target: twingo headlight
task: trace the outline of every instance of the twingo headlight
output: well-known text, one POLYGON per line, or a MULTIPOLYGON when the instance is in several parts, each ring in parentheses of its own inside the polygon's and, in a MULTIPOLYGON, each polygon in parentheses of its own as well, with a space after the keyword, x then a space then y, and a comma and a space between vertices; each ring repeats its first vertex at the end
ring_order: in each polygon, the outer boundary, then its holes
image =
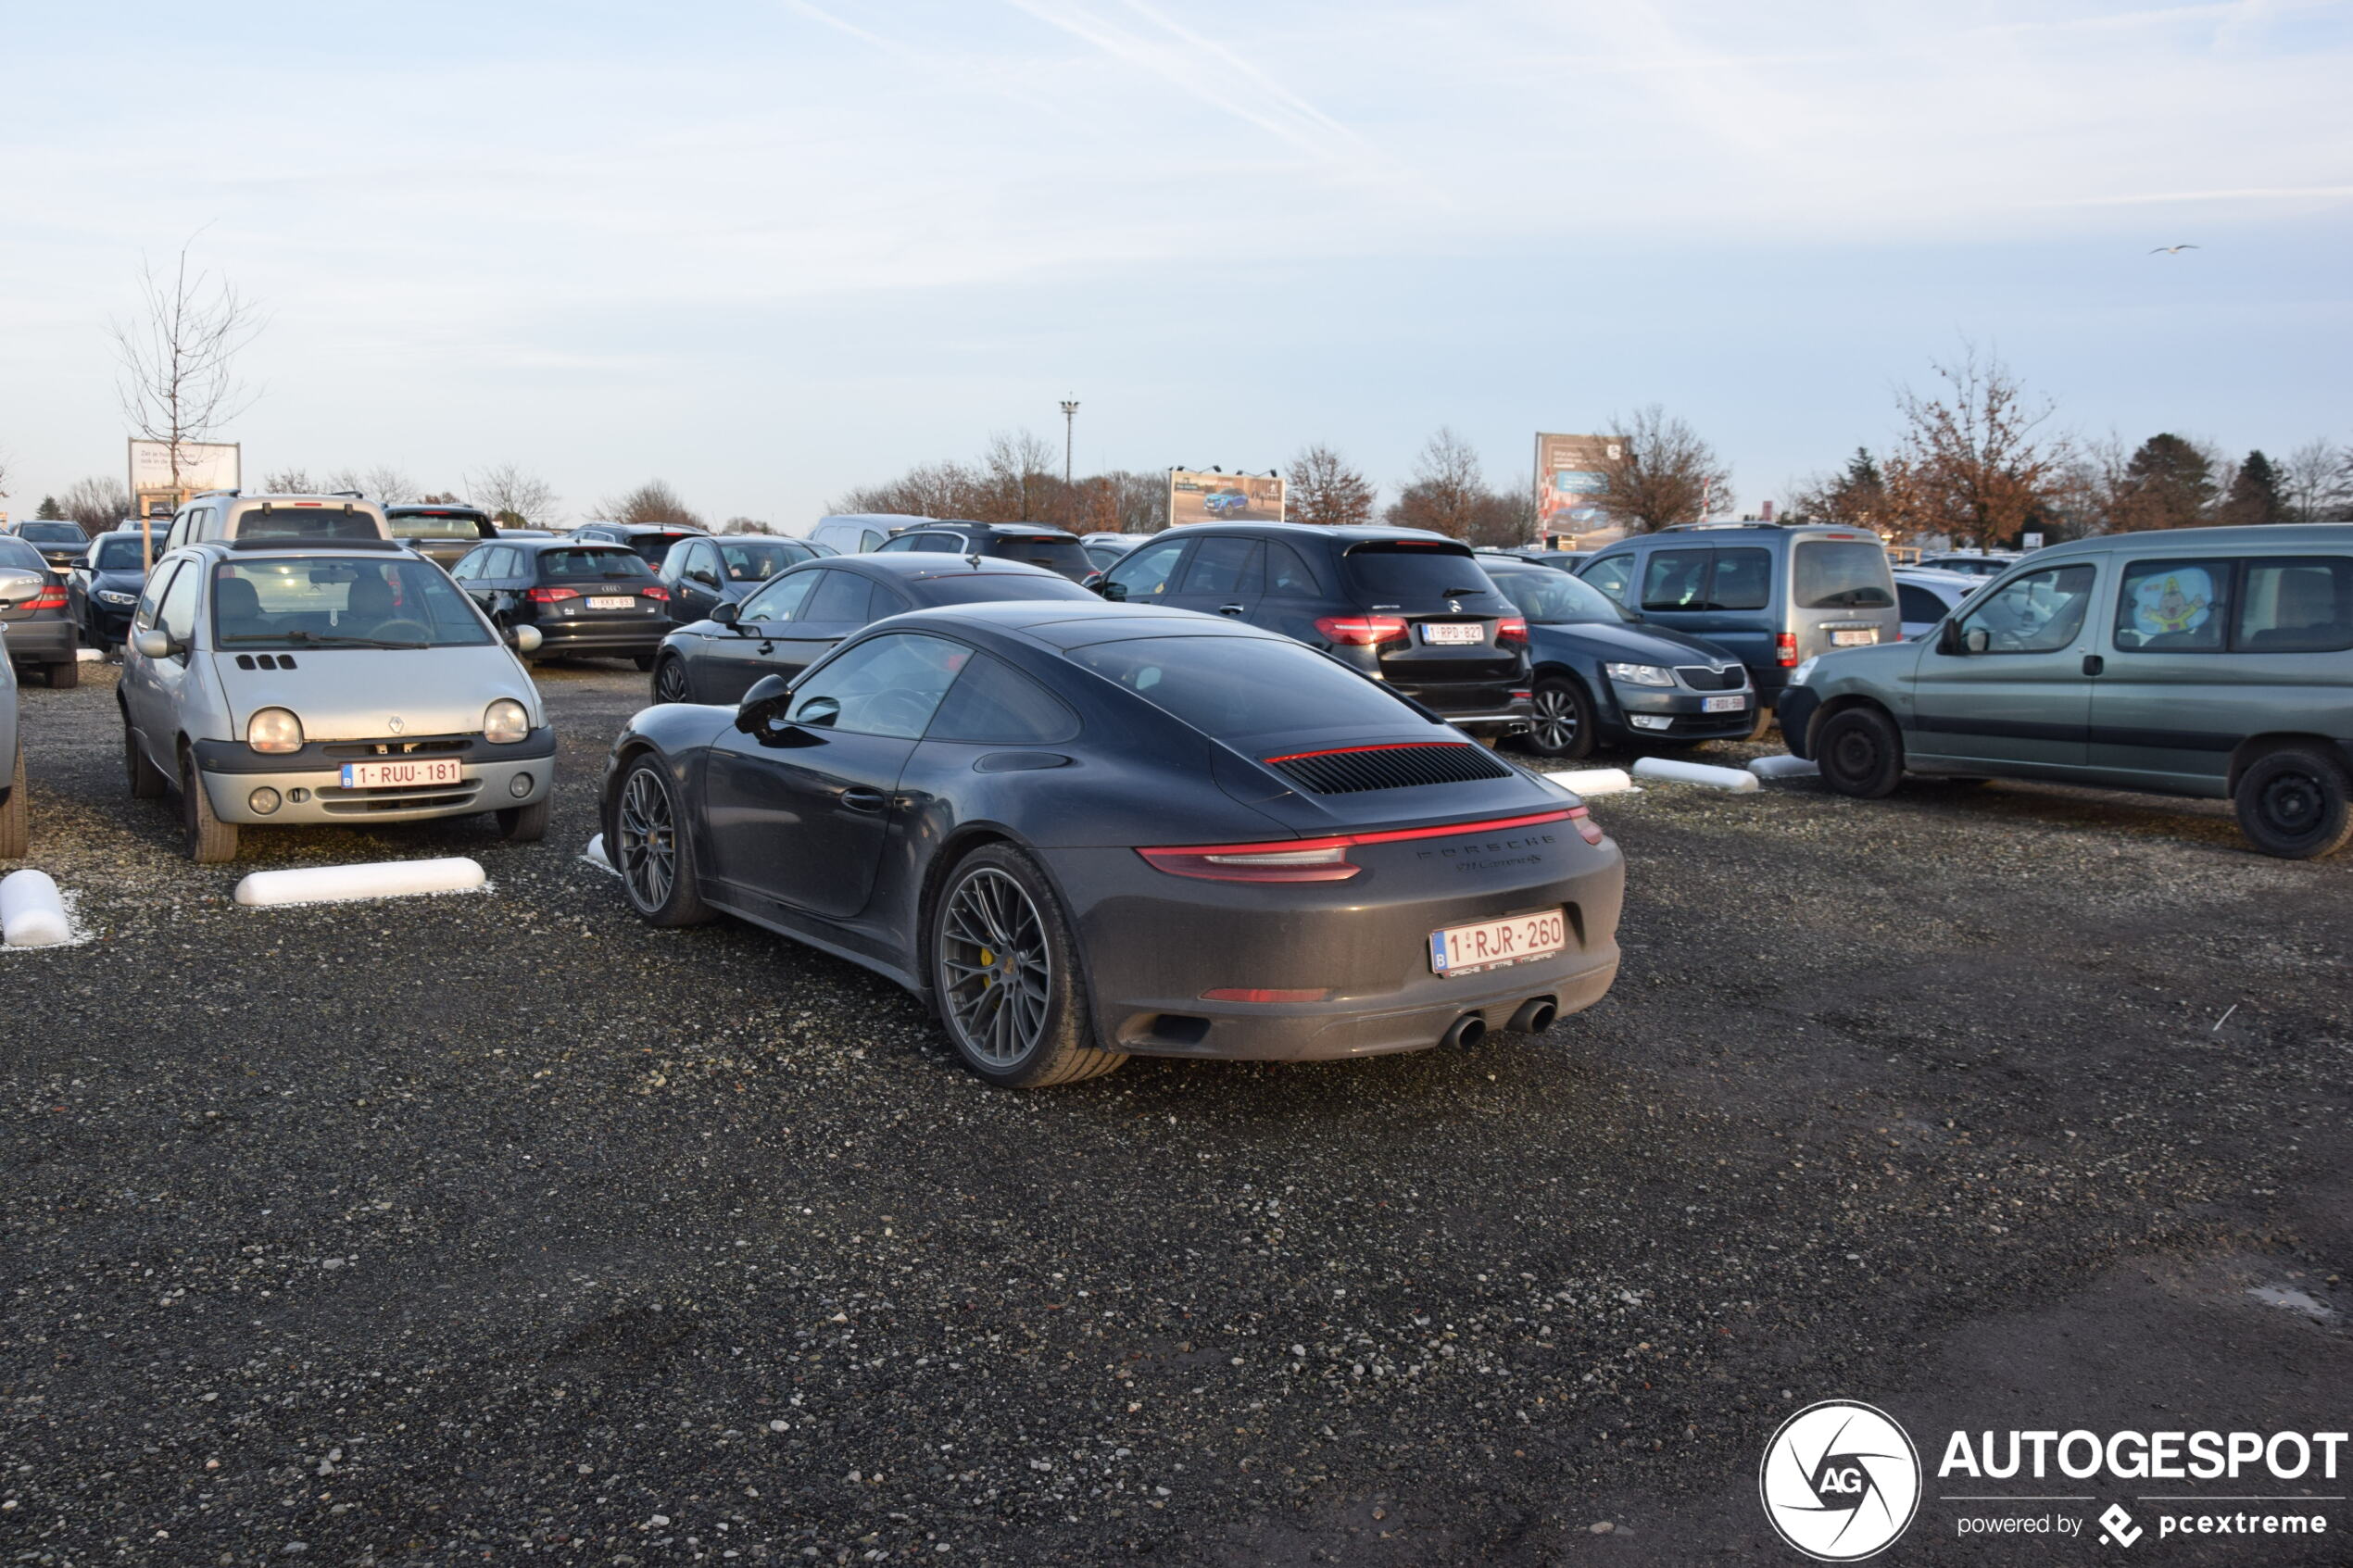
POLYGON ((1791 684, 1794 686, 1803 686, 1807 684, 1811 674, 1818 664, 1820 655, 1810 656, 1799 663, 1793 670, 1790 678, 1791 684))
POLYGON ((291 710, 273 707, 258 710, 249 719, 245 740, 249 748, 259 753, 281 755, 299 751, 304 744, 304 734, 299 719, 291 710))
POLYGON ((529 717, 522 705, 512 697, 495 700, 485 710, 484 727, 485 741, 497 744, 510 744, 524 741, 529 732, 529 717))
POLYGON ((1675 677, 1669 669, 1650 664, 1612 662, 1604 664, 1604 672, 1611 680, 1646 686, 1671 687, 1675 684, 1675 677))

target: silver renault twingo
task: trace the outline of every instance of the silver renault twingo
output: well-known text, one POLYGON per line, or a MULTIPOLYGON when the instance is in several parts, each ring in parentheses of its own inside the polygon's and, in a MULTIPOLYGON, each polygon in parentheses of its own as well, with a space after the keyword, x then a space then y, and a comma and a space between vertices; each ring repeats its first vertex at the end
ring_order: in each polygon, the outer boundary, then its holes
POLYGON ((536 689, 515 651, 532 652, 537 633, 519 627, 511 648, 439 568, 392 541, 271 537, 207 542, 177 549, 157 563, 132 620, 119 691, 130 793, 144 799, 178 788, 189 856, 201 864, 233 860, 239 824, 328 822, 369 825, 492 811, 507 839, 535 841, 546 830, 556 744, 536 689))

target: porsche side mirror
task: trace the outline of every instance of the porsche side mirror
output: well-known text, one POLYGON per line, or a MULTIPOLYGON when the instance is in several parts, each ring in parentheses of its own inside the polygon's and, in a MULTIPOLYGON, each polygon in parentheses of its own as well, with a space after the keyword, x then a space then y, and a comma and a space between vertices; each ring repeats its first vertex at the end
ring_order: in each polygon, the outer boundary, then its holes
POLYGON ((145 659, 158 659, 171 657, 179 650, 170 633, 159 628, 149 628, 136 633, 132 640, 133 646, 145 659))
POLYGON ((740 606, 736 601, 725 601, 714 606, 710 611, 707 618, 717 624, 733 627, 737 624, 740 606))
POLYGON ((761 735, 772 730, 786 709, 789 700, 789 689, 784 676, 771 673, 755 682, 741 699, 734 724, 736 730, 747 734, 761 735))

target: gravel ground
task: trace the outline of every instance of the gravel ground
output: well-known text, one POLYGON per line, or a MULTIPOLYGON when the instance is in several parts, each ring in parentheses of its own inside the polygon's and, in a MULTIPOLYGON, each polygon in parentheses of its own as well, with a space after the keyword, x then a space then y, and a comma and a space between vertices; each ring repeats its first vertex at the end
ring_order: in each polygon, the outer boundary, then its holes
MULTIPOLYGON (((389 832, 252 831, 236 868, 190 867, 166 806, 126 797, 108 669, 74 692, 26 691, 36 862, 77 894, 91 944, 0 960, 0 1562, 803 1562, 1352 1564, 1790 1562, 1755 1504, 1757 1459, 1779 1419, 1817 1398, 1869 1399, 1935 1441, 1955 1426, 2345 1428, 2353 1210, 2347 1160, 2347 862, 2290 865, 2248 853, 2218 807, 2007 784, 1925 786, 1864 804, 1787 784, 1747 797, 1667 786, 1595 804, 1631 859, 1624 972, 1609 999, 1537 1039, 1504 1036, 1475 1051, 1302 1066, 1135 1062, 1098 1084, 1024 1097, 988 1090, 957 1069, 912 1000, 859 970, 737 924, 648 932, 584 860, 603 746, 643 687, 624 666, 543 670, 565 749, 548 842, 510 847, 482 820, 389 832), (245 869, 451 852, 481 859, 490 892, 344 908, 247 911, 228 897, 245 869)), ((1901 1562, 2080 1561, 2093 1546, 1960 1540, 1934 1477, 1901 1562)), ((2300 1547, 2167 1543, 2164 1561, 2344 1562, 2347 1507, 2329 1506, 2336 1536, 2300 1547)))

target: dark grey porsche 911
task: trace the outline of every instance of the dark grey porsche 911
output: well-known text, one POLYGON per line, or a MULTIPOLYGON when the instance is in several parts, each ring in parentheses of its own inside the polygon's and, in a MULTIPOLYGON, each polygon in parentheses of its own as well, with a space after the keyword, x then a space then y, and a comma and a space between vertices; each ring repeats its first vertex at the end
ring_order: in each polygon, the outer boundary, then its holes
POLYGON ((876 622, 794 681, 762 678, 735 709, 665 703, 638 712, 612 746, 604 788, 605 835, 632 908, 652 924, 684 926, 725 911, 873 969, 931 1000, 965 1064, 988 1082, 1017 1087, 1073 1082, 1112 1070, 1129 1053, 1302 1060, 1474 1043, 1491 1027, 1535 1031, 1602 997, 1615 974, 1623 859, 1572 794, 1518 769, 1362 675, 1289 638, 1212 616, 1097 604, 1022 601, 921 611, 876 622))

